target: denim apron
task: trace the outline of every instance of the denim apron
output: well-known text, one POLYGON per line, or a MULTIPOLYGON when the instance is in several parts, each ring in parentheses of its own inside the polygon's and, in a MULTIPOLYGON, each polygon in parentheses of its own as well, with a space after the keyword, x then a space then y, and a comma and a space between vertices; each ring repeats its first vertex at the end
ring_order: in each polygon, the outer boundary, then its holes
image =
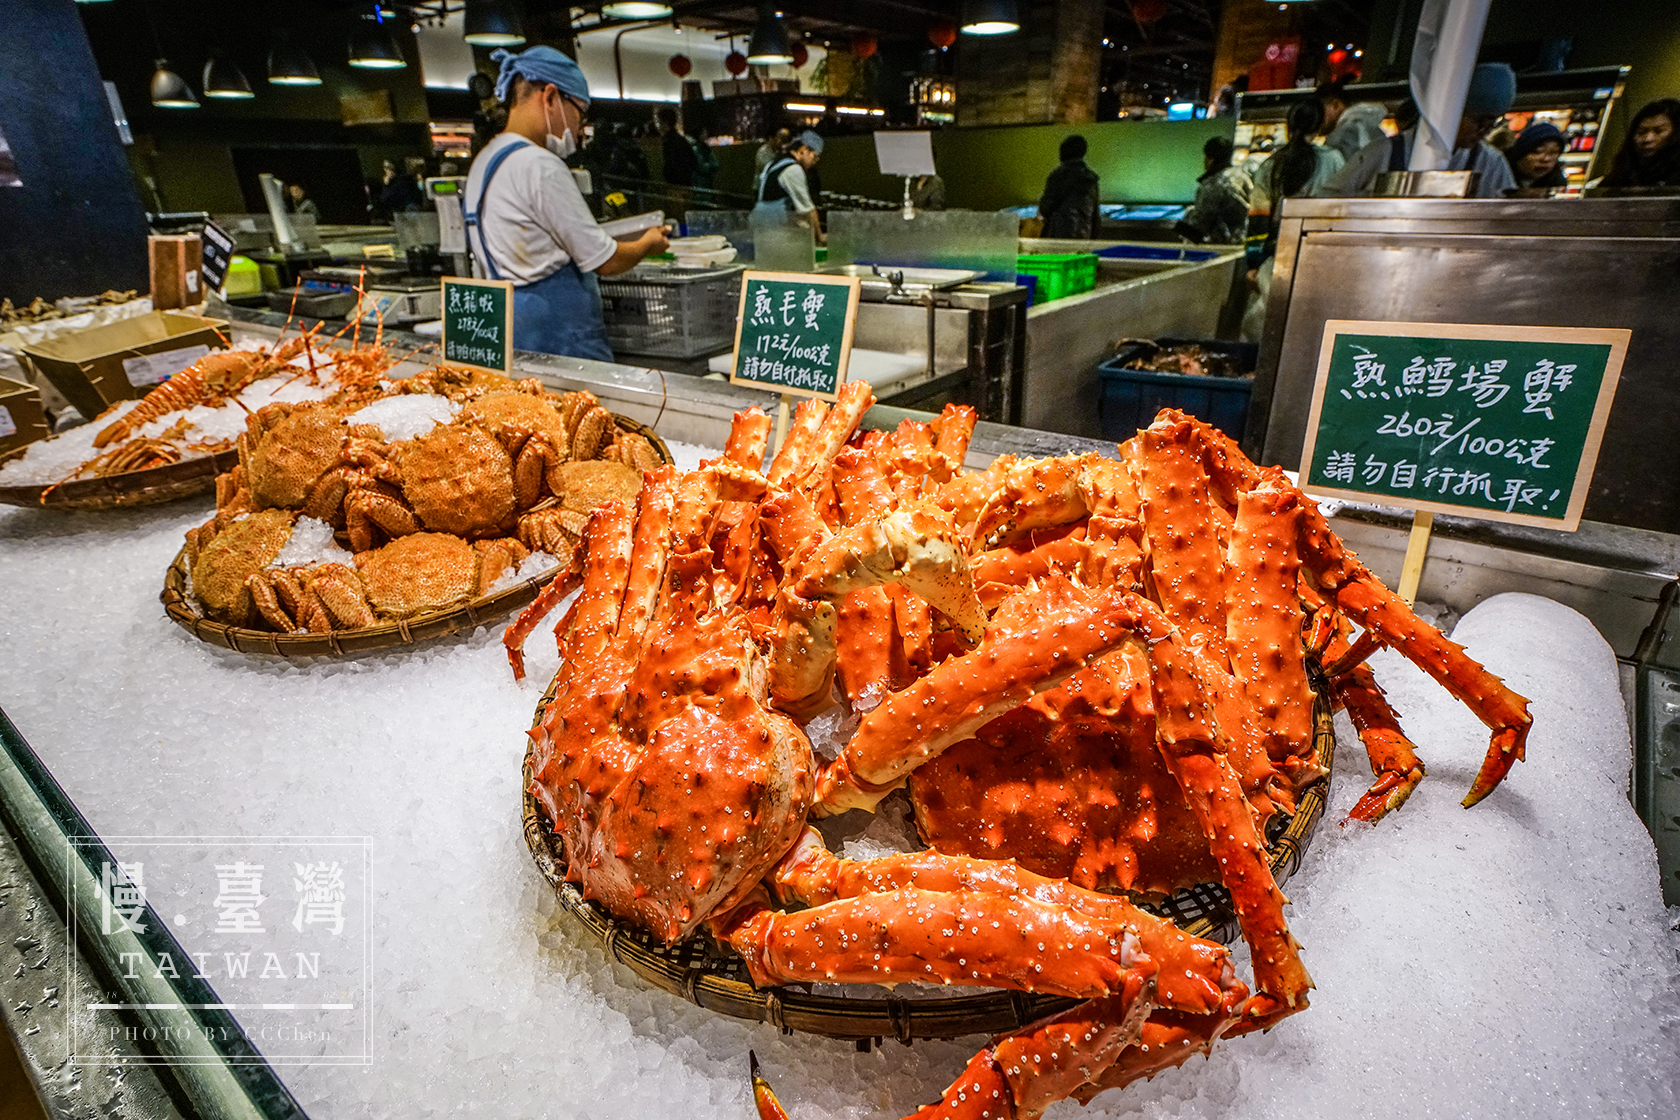
MULTIPOLYGON (((513 287, 514 317, 513 345, 516 349, 611 362, 615 360, 606 335, 598 277, 580 270, 573 259, 566 264, 541 280, 513 287)), ((507 157, 530 142, 522 141, 498 152, 488 165, 476 208, 464 212, 465 227, 478 230, 480 259, 491 279, 503 279, 488 249, 479 219, 491 181, 507 157)))

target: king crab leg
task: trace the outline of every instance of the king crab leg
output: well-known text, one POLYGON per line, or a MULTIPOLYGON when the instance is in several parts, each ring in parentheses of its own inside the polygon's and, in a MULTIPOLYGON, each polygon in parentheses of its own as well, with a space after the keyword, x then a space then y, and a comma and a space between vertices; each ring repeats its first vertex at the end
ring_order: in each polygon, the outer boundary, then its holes
MULTIPOLYGON (((1532 722, 1527 701, 1434 628, 1416 617, 1407 604, 1381 584, 1331 530, 1315 502, 1303 495, 1298 500, 1302 509, 1299 546, 1302 562, 1319 590, 1344 614, 1419 667, 1469 707, 1492 733, 1481 768, 1463 804, 1469 808, 1487 796, 1524 755, 1526 736, 1532 722)), ((1258 486, 1277 473, 1275 468, 1259 468, 1250 463, 1224 434, 1187 416, 1168 412, 1156 421, 1187 425, 1202 445, 1210 474, 1218 485, 1232 494, 1258 486)))

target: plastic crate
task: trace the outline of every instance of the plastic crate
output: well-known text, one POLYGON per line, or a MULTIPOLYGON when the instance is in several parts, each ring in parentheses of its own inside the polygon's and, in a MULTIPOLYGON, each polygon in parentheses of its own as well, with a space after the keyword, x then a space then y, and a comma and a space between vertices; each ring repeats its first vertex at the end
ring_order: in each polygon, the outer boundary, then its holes
POLYGON ((1037 278, 1035 303, 1044 303, 1090 291, 1096 286, 1097 261, 1095 253, 1071 253, 1067 254, 1022 254, 1017 257, 1016 266, 1017 275, 1026 274, 1037 278))
POLYGON ((1210 423, 1233 438, 1242 438, 1253 387, 1252 371, 1257 361, 1257 345, 1223 340, 1164 338, 1155 341, 1160 346, 1194 343, 1211 352, 1235 355, 1251 373, 1237 377, 1166 373, 1128 367, 1128 363, 1137 360, 1147 347, 1146 342, 1125 345, 1114 357, 1096 367, 1099 380, 1099 412, 1104 438, 1119 441, 1130 438, 1137 430, 1148 426, 1162 408, 1175 408, 1210 423))
POLYGON ((698 358, 714 353, 733 344, 743 265, 701 269, 641 265, 623 274, 599 280, 606 333, 614 352, 674 358, 698 358))

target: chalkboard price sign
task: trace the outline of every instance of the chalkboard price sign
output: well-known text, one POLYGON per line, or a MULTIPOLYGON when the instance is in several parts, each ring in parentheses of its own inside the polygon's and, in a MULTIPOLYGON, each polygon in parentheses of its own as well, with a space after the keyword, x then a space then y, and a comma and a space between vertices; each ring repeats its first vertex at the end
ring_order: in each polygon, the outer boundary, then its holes
POLYGON ((744 272, 731 382, 749 384, 785 393, 833 399, 846 378, 860 291, 858 278, 788 273, 744 272))
POLYGON ((1573 531, 1578 525, 1631 332, 1625 329, 1561 328, 1330 320, 1326 324, 1301 470, 1303 486, 1315 492, 1420 510, 1573 531))
POLYGON ((506 374, 512 370, 513 299, 511 282, 448 277, 442 280, 443 361, 450 363, 469 366, 506 374))
POLYGON ((222 287, 234 253, 234 240, 214 220, 206 223, 202 233, 202 258, 201 273, 205 291, 217 291, 222 287))

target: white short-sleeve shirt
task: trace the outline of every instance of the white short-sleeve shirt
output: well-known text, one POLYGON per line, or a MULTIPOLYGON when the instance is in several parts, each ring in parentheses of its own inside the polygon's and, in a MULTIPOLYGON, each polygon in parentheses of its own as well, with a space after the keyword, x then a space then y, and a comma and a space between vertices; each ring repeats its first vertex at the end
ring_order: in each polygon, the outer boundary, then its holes
POLYGON ((584 271, 595 271, 615 254, 617 243, 600 228, 564 161, 546 149, 511 133, 500 134, 480 151, 470 168, 464 199, 465 208, 478 211, 478 231, 468 234, 478 276, 487 278, 491 275, 481 256, 486 247, 501 277, 523 286, 541 280, 573 261, 584 271), (487 197, 481 198, 485 172, 493 158, 511 145, 521 148, 507 157, 492 180, 487 197))

